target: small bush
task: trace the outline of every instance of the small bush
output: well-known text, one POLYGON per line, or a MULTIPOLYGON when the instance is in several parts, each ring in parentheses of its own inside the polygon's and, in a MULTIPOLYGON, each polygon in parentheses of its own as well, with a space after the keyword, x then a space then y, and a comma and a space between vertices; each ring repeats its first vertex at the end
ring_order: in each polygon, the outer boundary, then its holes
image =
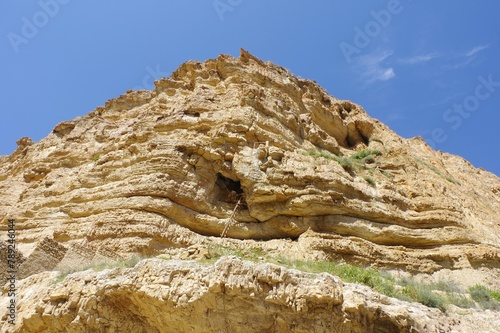
POLYGON ((394 281, 389 275, 385 275, 378 271, 373 269, 360 267, 353 265, 343 264, 337 266, 336 272, 342 279, 346 281, 365 285, 370 287, 379 292, 388 296, 394 295, 395 286, 394 281))
POLYGON ((382 152, 378 150, 366 149, 365 149, 351 155, 351 158, 353 158, 357 160, 362 160, 370 156, 378 156, 382 155, 382 152))
POLYGON ((442 172, 433 165, 419 158, 416 158, 416 161, 425 166, 429 169, 431 170, 441 177, 452 183, 457 185, 461 185, 461 183, 453 178, 449 176, 444 176, 442 172))
POLYGON ((210 256, 211 257, 216 259, 223 256, 228 256, 235 255, 240 257, 243 255, 241 251, 242 250, 238 250, 219 245, 212 245, 208 247, 208 248, 210 256))
POLYGON ((446 178, 446 180, 452 183, 457 185, 461 185, 461 183, 453 178, 448 176, 444 177, 446 178))
POLYGON ((355 170, 366 169, 365 163, 375 163, 375 157, 383 154, 378 150, 366 149, 351 155, 350 157, 342 156, 334 156, 327 152, 319 151, 315 150, 311 150, 307 152, 303 152, 303 155, 307 155, 312 156, 316 158, 324 158, 329 160, 333 160, 339 163, 346 171, 350 172, 355 170))
POLYGON ((318 151, 314 150, 310 150, 308 154, 311 156, 316 157, 316 158, 321 157, 330 160, 334 160, 334 157, 330 154, 326 152, 318 151))
POLYGON ((352 160, 348 157, 345 157, 341 156, 343 157, 339 157, 335 160, 347 171, 352 171, 354 168, 352 160))
POLYGON ((373 178, 366 176, 368 177, 364 177, 364 180, 368 182, 371 186, 376 187, 376 182, 373 178))
POLYGON ((490 296, 497 301, 499 301, 500 303, 500 292, 498 291, 490 291, 490 296))
POLYGON ((440 282, 434 283, 430 285, 433 289, 449 293, 462 293, 463 291, 457 283, 456 281, 447 281, 441 280, 440 282))
POLYGON ((395 176, 389 172, 383 171, 381 171, 382 175, 383 175, 388 178, 391 179, 393 179, 395 176))
POLYGON ((67 275, 77 272, 86 270, 91 269, 96 272, 101 271, 105 269, 118 268, 116 267, 123 268, 129 268, 134 267, 137 263, 143 259, 141 256, 135 254, 127 259, 123 260, 115 260, 117 261, 106 260, 92 263, 88 265, 84 265, 61 271, 58 277, 54 282, 54 285, 64 280, 67 275))
POLYGON ((490 292, 488 288, 484 286, 480 285, 476 285, 474 286, 469 288, 469 292, 473 300, 479 303, 489 301, 491 300, 490 292))
MULTIPOLYGON (((348 264, 340 264, 328 261, 293 260, 282 257, 273 259, 265 253, 262 249, 251 247, 244 249, 234 249, 217 245, 209 248, 212 259, 203 262, 213 263, 222 255, 235 255, 247 260, 256 261, 257 258, 264 257, 271 261, 290 268, 312 273, 325 272, 340 277, 343 281, 365 285, 384 295, 411 302, 418 302, 424 305, 445 311, 448 304, 453 304, 462 308, 473 308, 476 303, 464 294, 458 285, 452 281, 442 281, 432 284, 420 283, 408 278, 396 280, 388 274, 374 269, 348 264)), ((484 287, 471 288, 469 292, 484 303, 481 307, 491 309, 499 309, 495 306, 500 305, 493 296, 500 298, 500 292, 493 292, 484 287)))
POLYGON ((500 302, 496 298, 498 295, 498 293, 492 291, 486 287, 481 285, 476 285, 469 288, 469 293, 473 300, 477 302, 481 308, 486 309, 496 310, 500 309, 500 302))
POLYGON ((458 307, 466 309, 469 308, 473 308, 475 307, 475 303, 473 300, 466 296, 462 294, 454 293, 448 293, 447 296, 447 301, 452 304, 453 304, 458 307))
POLYGON ((405 279, 400 282, 403 284, 402 294, 407 296, 410 300, 418 302, 425 305, 429 307, 438 308, 444 311, 446 307, 446 300, 441 296, 433 292, 431 286, 427 284, 416 283, 416 282, 406 279, 405 279))
POLYGON ((387 274, 382 273, 376 270, 349 264, 337 264, 333 262, 317 261, 291 260, 284 258, 279 258, 281 263, 288 267, 312 273, 326 272, 330 274, 338 276, 343 280, 347 282, 362 284, 368 286, 381 293, 388 296, 392 296, 395 295, 395 284, 394 279, 387 274))
POLYGON ((417 297, 417 302, 418 302, 429 307, 437 308, 443 311, 445 311, 446 307, 446 300, 442 297, 432 292, 432 290, 427 289, 423 288, 425 289, 420 290, 417 297))

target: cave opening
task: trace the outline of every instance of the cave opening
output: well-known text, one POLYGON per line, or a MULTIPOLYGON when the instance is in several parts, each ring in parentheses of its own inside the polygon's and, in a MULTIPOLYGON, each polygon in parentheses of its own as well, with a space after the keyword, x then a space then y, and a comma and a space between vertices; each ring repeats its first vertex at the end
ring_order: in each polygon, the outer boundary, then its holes
POLYGON ((236 180, 226 177, 220 173, 217 173, 217 177, 216 184, 219 188, 219 193, 218 197, 219 201, 223 201, 223 202, 240 204, 246 206, 245 198, 243 190, 240 181, 236 180))

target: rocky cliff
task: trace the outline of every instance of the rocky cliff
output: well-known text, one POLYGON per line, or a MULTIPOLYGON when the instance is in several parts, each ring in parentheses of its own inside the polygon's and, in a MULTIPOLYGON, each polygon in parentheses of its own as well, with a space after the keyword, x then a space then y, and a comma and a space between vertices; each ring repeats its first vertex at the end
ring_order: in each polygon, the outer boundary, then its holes
MULTIPOLYGON (((27 293, 29 283, 41 283, 48 275, 44 271, 70 269, 83 263, 125 259, 136 253, 146 257, 165 255, 177 258, 190 246, 225 243, 238 248, 254 246, 266 252, 294 259, 321 261, 337 260, 411 274, 431 274, 459 278, 466 272, 473 279, 463 284, 481 283, 495 287, 500 276, 500 179, 457 156, 435 151, 420 138, 404 139, 367 114, 360 105, 332 97, 314 82, 296 77, 282 67, 258 59, 242 50, 239 59, 224 55, 204 63, 191 61, 180 66, 170 77, 156 81, 154 91, 130 91, 81 117, 58 124, 46 138, 36 143, 26 137, 19 140, 16 152, 0 158, 0 215, 2 232, 7 230, 7 219, 16 218, 19 276, 27 293)), ((224 329, 209 321, 228 322, 234 327, 257 321, 253 331, 317 331, 364 332, 373 315, 367 307, 356 316, 348 314, 335 278, 318 277, 325 286, 313 290, 310 281, 293 272, 281 271, 268 287, 248 285, 266 291, 257 293, 236 288, 231 281, 257 268, 251 267, 235 273, 227 268, 225 275, 212 268, 191 264, 172 264, 186 277, 206 287, 192 288, 183 301, 148 290, 147 285, 171 285, 151 260, 129 271, 73 277, 56 288, 47 285, 37 300, 21 295, 20 310, 25 319, 17 328, 31 332, 72 327, 71 332, 98 331, 100 321, 130 321, 108 331, 140 328, 145 332, 161 331, 166 324, 179 328, 171 331, 215 331, 224 329), (94 280, 92 290, 103 295, 93 308, 86 308, 84 279, 94 280), (273 327, 246 316, 245 307, 254 309, 256 315, 275 315, 273 327), (224 307, 214 286, 231 285, 224 307), (302 294, 285 296, 289 287, 280 279, 292 279, 302 294), (206 326, 189 328, 190 316, 208 320, 206 326), (172 321, 152 319, 155 311, 172 313, 172 321), (311 318, 298 325, 281 329, 283 323, 297 322, 298 318, 311 318), (274 287, 283 301, 268 301, 274 287), (127 312, 143 319, 135 327, 127 312), (127 287, 107 288, 116 279, 127 287), (77 309, 85 309, 90 318, 78 317, 77 309), (140 305, 143 296, 157 305, 140 305), (83 293, 79 299, 69 302, 72 293, 83 293), (326 314, 334 311, 332 322, 324 322, 326 314), (129 296, 123 296, 126 288, 134 289, 129 296)), ((409 327, 425 327, 409 314, 398 314, 409 327)), ((281 270, 266 265, 259 274, 267 277, 267 270, 281 270)), ((220 265, 233 265, 224 260, 220 265)))
MULTIPOLYGON (((328 274, 312 275, 271 264, 257 264, 227 257, 210 266, 188 261, 150 259, 142 261, 132 269, 116 269, 98 273, 87 271, 75 274, 54 286, 55 272, 40 273, 23 280, 20 287, 22 327, 18 332, 82 332, 254 332, 319 332, 338 333, 399 332, 475 332, 485 327, 493 332, 500 330, 500 322, 495 322, 495 313, 474 313, 444 316, 439 310, 395 300, 378 294, 366 287, 343 283, 339 279, 328 274)), ((7 327, 3 327, 2 332, 8 332, 7 327)))

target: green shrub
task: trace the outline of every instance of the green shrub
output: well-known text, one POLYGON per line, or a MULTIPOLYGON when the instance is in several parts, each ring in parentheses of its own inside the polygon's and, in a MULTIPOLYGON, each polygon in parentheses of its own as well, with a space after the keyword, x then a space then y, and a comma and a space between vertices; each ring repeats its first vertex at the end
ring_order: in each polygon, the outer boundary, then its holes
POLYGON ((330 160, 334 160, 334 157, 330 154, 326 152, 313 150, 310 150, 308 153, 309 155, 314 157, 316 158, 321 157, 330 160))
POLYGON ((376 181, 372 178, 367 176, 363 178, 365 179, 364 180, 368 182, 371 186, 375 187, 376 185, 376 181))
POLYGON ((400 281, 403 285, 402 294, 407 296, 410 300, 418 302, 425 305, 429 307, 438 308, 444 311, 446 307, 446 302, 445 298, 440 295, 434 293, 430 285, 421 283, 416 283, 415 281, 404 279, 400 281))
POLYGON ((383 175, 388 178, 391 179, 393 179, 395 177, 392 173, 384 171, 381 171, 382 175, 383 175))
POLYGON ((495 300, 500 302, 500 292, 498 291, 490 291, 490 294, 491 298, 495 299, 495 300))
POLYGON ((432 290, 427 289, 423 289, 419 290, 416 301, 420 303, 429 307, 437 308, 443 311, 445 311, 446 307, 446 300, 442 297, 432 292, 432 290))
POLYGON ((496 310, 500 309, 500 302, 495 298, 498 296, 498 292, 492 291, 486 287, 481 285, 476 285, 469 288, 469 293, 474 301, 478 303, 481 308, 486 309, 496 310))
POLYGON ((382 155, 382 152, 378 150, 366 149, 365 149, 351 155, 351 158, 353 158, 357 160, 362 160, 370 156, 378 156, 382 155))
POLYGON ((327 152, 320 151, 314 150, 310 150, 307 152, 303 152, 303 155, 308 155, 317 158, 324 158, 330 160, 334 160, 340 164, 344 169, 349 172, 358 169, 366 169, 365 164, 375 162, 375 157, 383 154, 378 150, 366 149, 359 152, 355 153, 348 157, 346 156, 334 156, 327 152))
POLYGON ((462 294, 454 293, 448 293, 447 296, 447 300, 448 302, 457 306, 464 309, 469 308, 474 308, 475 306, 475 302, 471 299, 462 294))
POLYGON ((480 285, 476 285, 474 286, 469 288, 469 292, 473 300, 479 303, 491 300, 490 291, 487 287, 480 285))
POLYGON ((395 283, 393 278, 378 271, 373 269, 360 267, 358 266, 346 264, 342 264, 337 266, 336 272, 339 277, 348 282, 356 283, 365 285, 370 287, 379 292, 388 296, 393 296, 395 293, 395 283))
POLYGON ((345 157, 344 156, 336 158, 336 161, 347 171, 352 171, 354 168, 352 160, 348 157, 345 157))
POLYGON ((445 179, 450 182, 457 185, 461 185, 461 183, 453 178, 449 176, 446 176, 445 179))
POLYGON ((433 283, 429 286, 433 289, 449 293, 462 293, 463 291, 457 283, 456 281, 446 281, 442 280, 435 283, 433 283))
POLYGON ((431 288, 437 290, 444 292, 446 296, 447 303, 453 304, 461 308, 475 308, 475 302, 469 297, 465 294, 463 289, 458 285, 456 281, 439 281, 439 282, 431 284, 431 288))
MULTIPOLYGON (((234 249, 217 245, 209 248, 212 259, 203 261, 212 263, 222 255, 235 255, 247 260, 255 261, 257 258, 264 257, 268 260, 284 266, 306 272, 315 273, 325 272, 340 277, 343 281, 365 285, 384 295, 406 301, 419 303, 444 311, 449 303, 462 308, 471 308, 475 306, 475 302, 464 294, 460 287, 454 281, 442 281, 432 284, 420 283, 408 278, 396 280, 388 274, 374 269, 344 263, 340 264, 330 261, 293 260, 282 257, 274 259, 267 255, 262 249, 251 247, 244 249, 234 249)), ((473 288, 468 291, 483 302, 482 308, 497 309, 498 303, 493 296, 500 297, 500 293, 489 290, 481 286, 473 288)))
POLYGON ((90 263, 92 264, 78 266, 68 269, 61 271, 58 277, 54 282, 54 284, 58 283, 64 280, 67 275, 77 272, 86 270, 91 269, 96 272, 101 271, 105 269, 118 268, 116 267, 123 268, 128 268, 133 267, 144 258, 140 256, 135 254, 130 257, 124 260, 105 260, 98 262, 90 263))
POLYGON ((242 250, 238 250, 223 246, 219 245, 210 245, 208 248, 210 256, 211 257, 216 259, 223 256, 229 256, 234 255, 239 256, 241 257, 243 255, 241 251, 242 250))
POLYGON ((449 176, 444 176, 440 170, 438 169, 433 165, 419 158, 415 158, 416 160, 416 161, 425 166, 429 169, 435 172, 436 174, 450 182, 457 185, 461 185, 461 183, 453 178, 449 176))
POLYGON ((291 260, 284 258, 280 258, 279 262, 288 267, 308 272, 315 273, 326 272, 330 274, 338 276, 343 280, 347 282, 362 284, 368 286, 381 293, 388 296, 393 296, 395 293, 395 283, 393 278, 388 275, 373 269, 367 268, 349 264, 337 264, 333 262, 325 261, 315 261, 291 260))

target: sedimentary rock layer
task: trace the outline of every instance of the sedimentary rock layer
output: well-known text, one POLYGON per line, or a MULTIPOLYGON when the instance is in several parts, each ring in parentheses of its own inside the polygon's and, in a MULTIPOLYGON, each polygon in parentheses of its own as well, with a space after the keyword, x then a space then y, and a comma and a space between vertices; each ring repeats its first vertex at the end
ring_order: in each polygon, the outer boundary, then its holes
POLYGON ((326 332, 330 333, 403 332, 471 332, 477 327, 479 318, 484 332, 493 332, 500 327, 500 322, 494 318, 493 314, 445 315, 436 309, 430 309, 420 304, 411 304, 379 295, 365 287, 343 283, 337 278, 326 273, 315 275, 287 269, 271 264, 257 264, 227 257, 212 265, 204 265, 190 261, 167 261, 159 259, 144 260, 132 269, 116 269, 97 273, 90 270, 69 275, 64 281, 54 283, 58 273, 42 273, 23 280, 20 289, 19 306, 22 310, 15 326, 3 326, 0 332, 69 332, 73 333, 112 332, 208 332, 326 332))
MULTIPOLYGON (((361 106, 331 96, 314 82, 296 77, 282 67, 261 61, 243 50, 239 58, 222 55, 206 62, 190 61, 182 65, 169 77, 157 81, 153 91, 131 91, 82 117, 58 124, 46 138, 36 143, 27 138, 20 139, 15 153, 0 158, 0 212, 2 220, 12 217, 17 220, 19 249, 27 258, 45 236, 68 248, 77 245, 123 255, 138 252, 144 255, 158 254, 170 248, 190 245, 201 236, 225 236, 235 239, 298 239, 308 230, 315 232, 318 240, 329 239, 325 252, 327 256, 343 255, 347 250, 351 257, 370 261, 373 255, 361 249, 371 248, 383 253, 423 251, 440 254, 431 266, 435 270, 448 267, 460 250, 465 254, 459 260, 461 266, 472 266, 468 253, 480 248, 478 261, 485 267, 494 267, 499 260, 500 228, 500 180, 492 174, 474 167, 459 157, 435 151, 419 138, 403 139, 366 113, 361 106)), ((414 257, 422 266, 429 257, 419 255, 414 257)))

